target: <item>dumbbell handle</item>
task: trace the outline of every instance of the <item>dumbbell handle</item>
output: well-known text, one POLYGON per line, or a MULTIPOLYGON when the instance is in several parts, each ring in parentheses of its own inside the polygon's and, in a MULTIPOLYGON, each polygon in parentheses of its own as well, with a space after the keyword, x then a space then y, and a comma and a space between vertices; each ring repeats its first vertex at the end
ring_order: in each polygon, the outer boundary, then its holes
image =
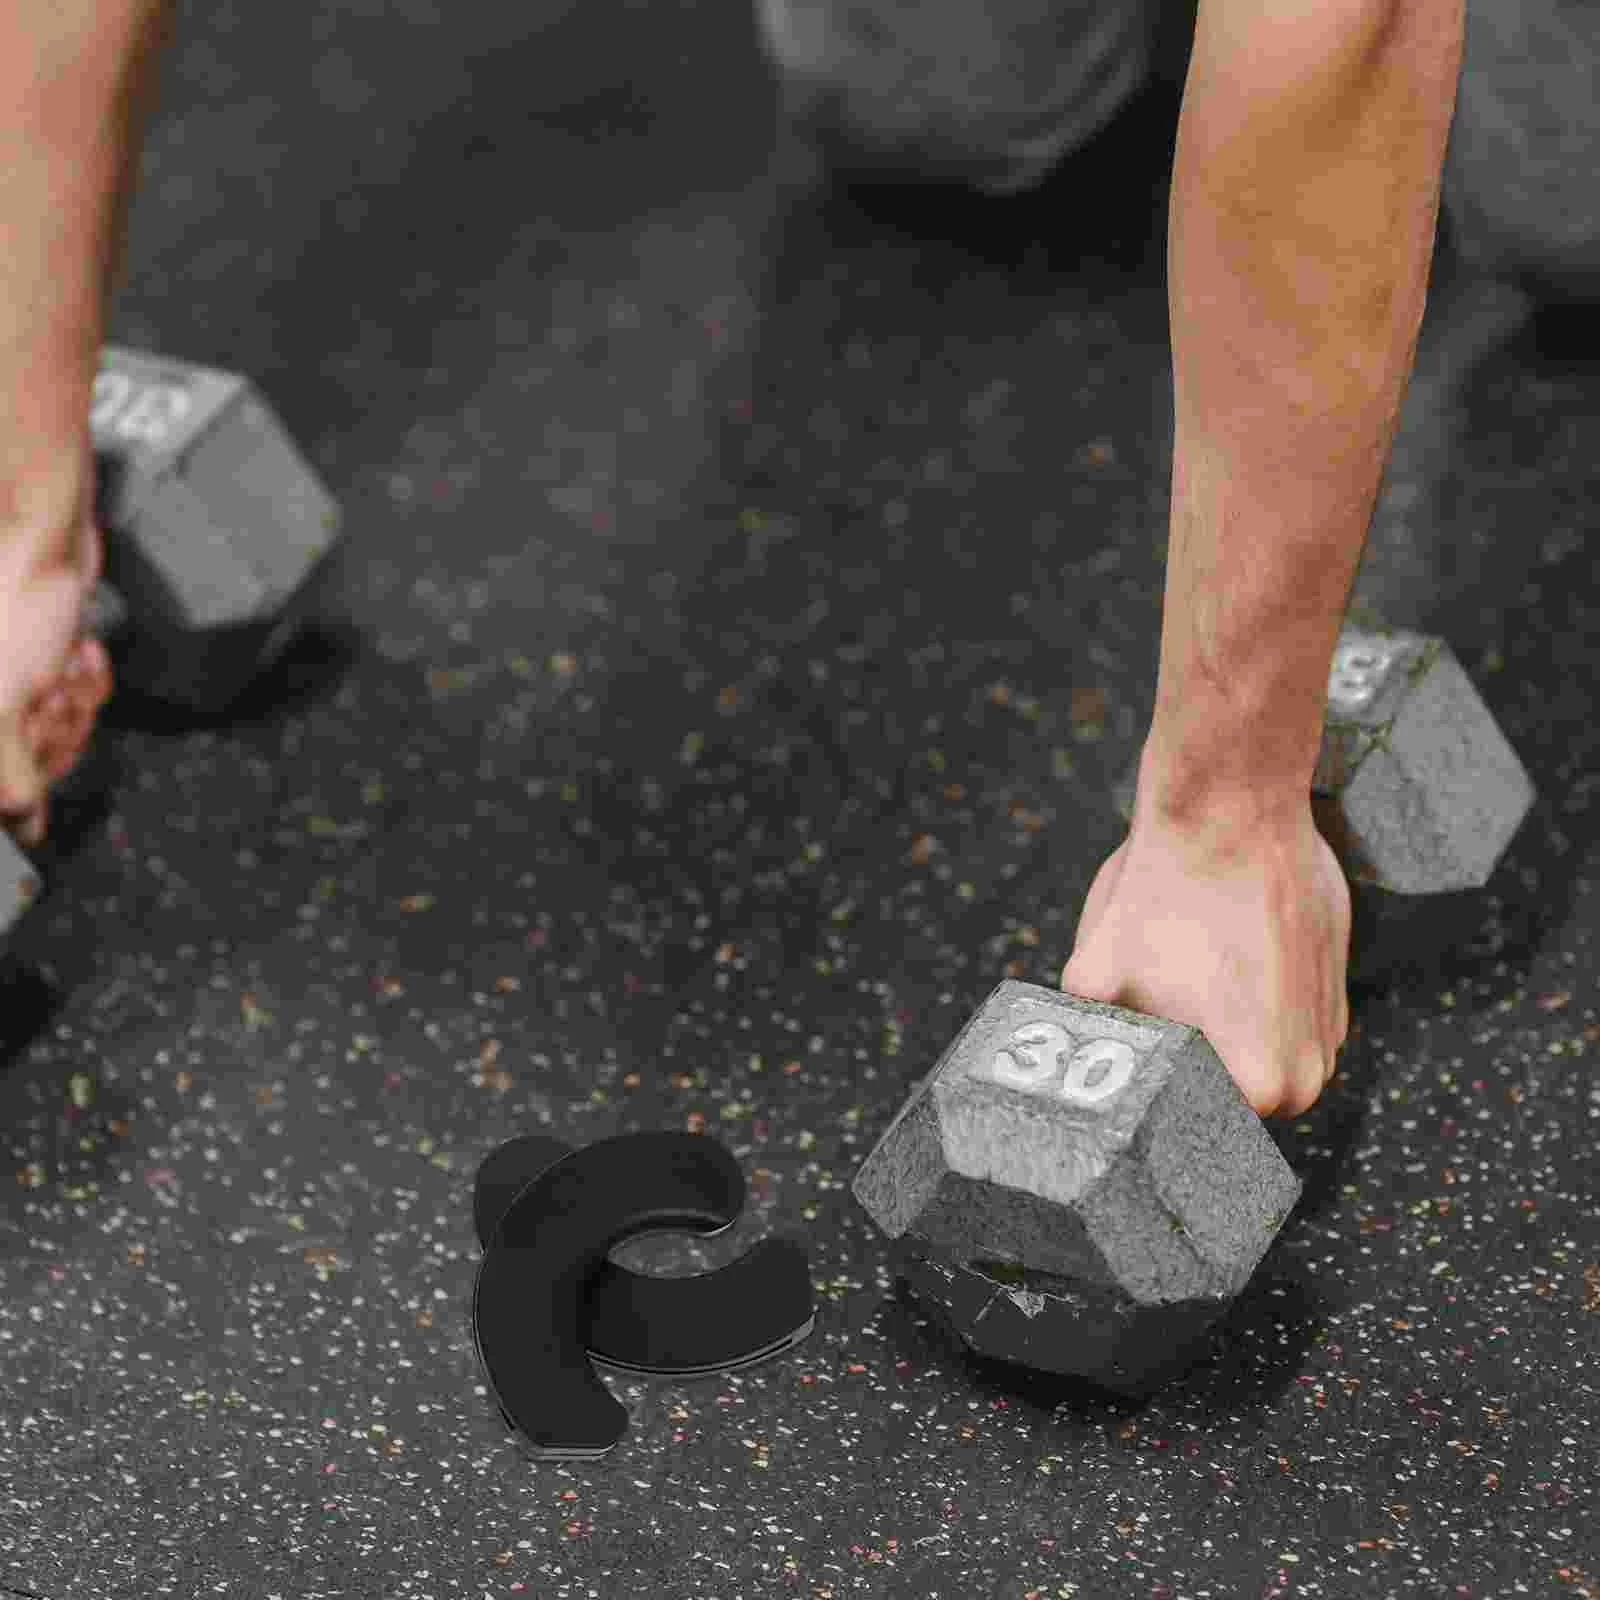
POLYGON ((122 629, 128 619, 128 608, 119 593, 107 583, 101 580, 84 606, 82 618, 82 631, 103 641, 108 640, 122 629))

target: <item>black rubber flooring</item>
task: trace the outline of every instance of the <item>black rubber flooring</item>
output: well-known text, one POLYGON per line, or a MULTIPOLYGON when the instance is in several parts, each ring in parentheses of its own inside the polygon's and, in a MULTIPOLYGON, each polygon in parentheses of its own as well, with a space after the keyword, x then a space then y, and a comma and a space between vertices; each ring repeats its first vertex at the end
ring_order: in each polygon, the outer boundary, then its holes
POLYGON ((1590 535, 1600 474, 1600 364, 1576 317, 1440 270, 1419 374, 1359 588, 1393 619, 1448 636, 1540 785, 1539 807, 1485 892, 1394 912, 1337 1082, 1311 1117, 1277 1131, 1308 1192, 1204 1366, 1141 1408, 963 1359, 897 1290, 847 1181, 909 1088, 1001 974, 1055 981, 1091 874, 1121 833, 1108 792, 1142 740, 1154 685, 1171 435, 1162 234, 1174 98, 1156 90, 1028 200, 830 192, 775 152, 773 97, 741 2, 275 6, 184 5, 136 209, 117 337, 254 373, 349 510, 349 555, 319 626, 235 719, 197 727, 124 702, 62 813, 48 896, 15 939, 5 983, 0 1260, 0 1591, 68 1600, 867 1595, 1063 1600, 1600 1594, 1596 1443, 1600 1270, 1594 675, 1600 606, 1590 535), (483 1390, 469 1329, 474 1169, 502 1139, 541 1128, 573 1142, 644 1128, 700 1128, 728 1143, 753 1184, 745 1219, 712 1244, 646 1240, 618 1259, 677 1274, 721 1263, 776 1229, 810 1248, 819 1320, 806 1345, 737 1379, 613 1382, 633 1426, 604 1463, 530 1465, 483 1390))

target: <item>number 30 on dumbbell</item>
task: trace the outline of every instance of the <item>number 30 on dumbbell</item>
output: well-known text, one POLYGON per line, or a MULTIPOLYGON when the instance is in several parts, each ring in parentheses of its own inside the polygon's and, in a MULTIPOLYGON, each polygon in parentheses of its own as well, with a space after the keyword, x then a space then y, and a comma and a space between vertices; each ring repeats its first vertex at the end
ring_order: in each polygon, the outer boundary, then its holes
POLYGON ((267 405, 243 376, 118 348, 105 349, 94 385, 89 423, 98 466, 97 509, 106 538, 105 582, 84 622, 116 648, 119 680, 154 698, 202 713, 220 712, 279 658, 303 623, 342 528, 339 508, 267 405))

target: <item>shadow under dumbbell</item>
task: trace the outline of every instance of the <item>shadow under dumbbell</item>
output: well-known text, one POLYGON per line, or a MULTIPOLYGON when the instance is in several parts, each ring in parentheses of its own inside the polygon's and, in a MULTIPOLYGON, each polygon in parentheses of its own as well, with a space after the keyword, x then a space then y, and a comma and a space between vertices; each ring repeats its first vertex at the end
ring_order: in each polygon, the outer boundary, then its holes
MULTIPOLYGON (((1474 984, 1482 986, 1486 1003, 1500 999, 1508 976, 1524 976, 1537 955, 1571 916, 1572 874, 1550 840, 1550 820, 1541 801, 1520 835, 1514 850, 1483 889, 1409 898, 1356 887, 1349 973, 1352 1000, 1358 1014, 1383 996, 1430 995, 1474 984)), ((1477 999, 1470 991, 1457 999, 1462 1011, 1476 1009, 1477 999)))
POLYGON ((0 951, 0 992, 6 999, 0 1009, 0 1073, 48 1028, 64 1008, 70 990, 59 981, 54 981, 14 950, 0 951))
MULTIPOLYGON (((1544 367, 1560 372, 1588 373, 1600 366, 1600 309, 1594 302, 1549 300, 1540 304, 1523 335, 1523 341, 1544 367)), ((1530 291, 1538 294, 1538 286, 1529 284, 1530 291)))
POLYGON ((880 1327, 888 1344, 907 1360, 926 1362, 930 1352, 961 1367, 992 1395, 1003 1395, 1044 1411, 1064 1410, 1086 1421, 1132 1415, 1163 1397, 1202 1393, 1207 1403, 1222 1411, 1262 1403, 1283 1391, 1302 1367, 1324 1305, 1281 1249, 1277 1247, 1225 1315, 1139 1393, 1116 1392, 1084 1379, 1043 1372, 973 1352, 940 1310, 917 1299, 898 1277, 880 1327))
POLYGON ((102 832, 115 807, 115 797, 124 784, 127 773, 114 739, 98 738, 91 743, 73 771, 52 789, 50 799, 50 824, 47 842, 32 855, 48 886, 59 867, 76 855, 92 837, 102 832))
POLYGON ((1038 1390, 1065 1386, 1109 1407, 1130 1405, 1119 1397, 1093 1385, 1038 1372, 976 1354, 959 1335, 950 1319, 937 1306, 923 1303, 898 1275, 878 1323, 886 1344, 897 1357, 914 1365, 926 1363, 931 1357, 968 1371, 972 1376, 1006 1392, 1027 1398, 1031 1403, 1051 1404, 1041 1399, 1038 1390))
POLYGON ((132 683, 121 681, 101 720, 106 726, 167 735, 269 721, 281 715, 304 710, 331 697, 356 664, 368 653, 362 631, 352 623, 321 620, 306 627, 272 666, 226 707, 212 712, 192 709, 144 694, 132 683))
POLYGON ((1365 1026, 1354 1024, 1352 1036, 1340 1056, 1337 1074, 1311 1110, 1294 1119, 1269 1119, 1264 1126, 1300 1180, 1302 1190, 1284 1234, 1292 1238, 1295 1227, 1338 1209, 1342 1205, 1341 1186, 1349 1180, 1355 1152, 1362 1144, 1369 1102, 1384 1073, 1380 1062, 1366 1046, 1365 1026))
POLYGON ((1212 1357, 1196 1368, 1187 1381, 1212 1407, 1223 1411, 1282 1395, 1304 1369, 1307 1353, 1317 1341, 1317 1330, 1329 1308, 1300 1269, 1298 1258, 1279 1243, 1211 1333, 1212 1357))
POLYGON ((1481 890, 1405 898, 1355 884, 1353 888, 1351 951, 1348 982, 1357 995, 1383 992, 1396 985, 1411 985, 1436 980, 1448 967, 1463 960, 1462 932, 1478 915, 1481 890))
POLYGON ((42 882, 42 896, 7 941, 0 958, 0 993, 6 1000, 0 1011, 0 1068, 22 1052, 52 1024, 76 986, 90 978, 95 963, 92 951, 59 941, 53 959, 41 965, 31 944, 29 928, 50 915, 49 905, 67 863, 103 832, 125 773, 113 740, 99 739, 91 744, 75 769, 52 789, 47 842, 29 854, 42 882))

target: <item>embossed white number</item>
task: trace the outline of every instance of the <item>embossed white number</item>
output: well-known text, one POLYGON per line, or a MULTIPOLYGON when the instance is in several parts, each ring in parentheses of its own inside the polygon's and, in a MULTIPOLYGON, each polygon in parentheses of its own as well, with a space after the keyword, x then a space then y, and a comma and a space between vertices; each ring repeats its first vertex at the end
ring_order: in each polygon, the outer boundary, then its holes
POLYGON ((1085 1106, 1097 1105, 1115 1096, 1134 1076, 1137 1056, 1127 1043, 1106 1037, 1077 1045, 1073 1035, 1061 1025, 1039 1020, 1016 1030, 990 1063, 990 1077, 1004 1085, 1033 1093, 1048 1092, 1069 1051, 1073 1052, 1055 1089, 1061 1098, 1085 1106))
POLYGON ((1386 673, 1399 653, 1398 645, 1383 641, 1347 641, 1336 649, 1330 672, 1328 696, 1337 708, 1354 711, 1362 709, 1371 703, 1386 673))
POLYGON ((1086 1105, 1098 1104, 1117 1094, 1132 1078, 1136 1064, 1135 1054, 1127 1043, 1113 1039, 1097 1039, 1084 1044, 1074 1055, 1069 1063, 1061 1088, 1062 1098, 1086 1105))
POLYGON ((103 372, 96 377, 93 389, 91 423, 93 428, 132 442, 160 445, 184 421, 192 407, 192 398, 185 389, 168 385, 139 385, 123 373, 103 372))
POLYGON ((122 374, 113 372, 102 372, 95 378, 92 391, 91 424, 93 428, 102 430, 108 427, 127 402, 132 391, 132 381, 122 374))
POLYGON ((1001 1084, 1036 1093, 1046 1088, 1048 1080, 1058 1068, 1061 1056, 1073 1046, 1073 1036, 1058 1024, 1040 1021, 1027 1024, 1015 1031, 1007 1042, 996 1054, 990 1066, 990 1075, 1001 1084))

